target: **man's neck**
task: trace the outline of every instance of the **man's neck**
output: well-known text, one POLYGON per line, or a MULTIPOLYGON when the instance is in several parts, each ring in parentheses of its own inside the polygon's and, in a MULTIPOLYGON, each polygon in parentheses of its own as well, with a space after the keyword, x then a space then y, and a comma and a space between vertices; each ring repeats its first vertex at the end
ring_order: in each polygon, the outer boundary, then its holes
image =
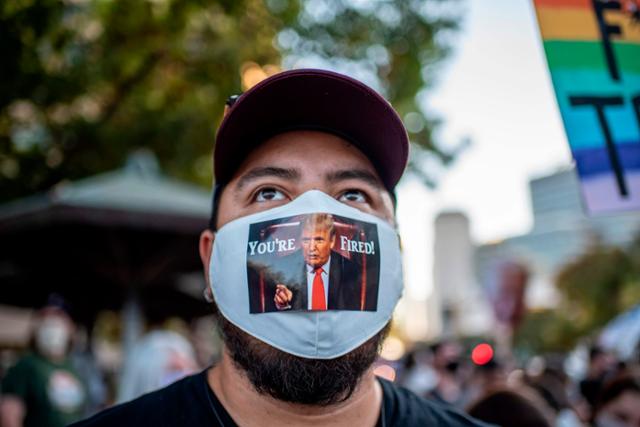
POLYGON ((326 406, 317 406, 287 403, 257 392, 246 377, 233 363, 226 350, 220 363, 208 370, 208 383, 224 407, 238 425, 242 427, 265 426, 331 426, 335 427, 346 426, 375 426, 379 416, 382 402, 382 389, 371 370, 364 375, 354 393, 345 401, 337 404, 326 406))
POLYGON ((315 270, 319 267, 321 267, 324 272, 329 272, 331 259, 330 256, 326 263, 320 266, 314 266, 307 264, 305 264, 307 269, 307 272, 310 273, 315 273, 315 270))

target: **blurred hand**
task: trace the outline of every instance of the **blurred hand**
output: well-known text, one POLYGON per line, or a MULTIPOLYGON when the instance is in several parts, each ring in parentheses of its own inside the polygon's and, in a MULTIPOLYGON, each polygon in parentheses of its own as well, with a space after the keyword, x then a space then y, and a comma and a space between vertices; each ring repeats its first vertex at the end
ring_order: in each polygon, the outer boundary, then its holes
POLYGON ((291 309, 291 305, 290 305, 293 295, 292 291, 288 289, 285 285, 281 284, 276 284, 276 290, 274 300, 277 310, 284 310, 291 309))

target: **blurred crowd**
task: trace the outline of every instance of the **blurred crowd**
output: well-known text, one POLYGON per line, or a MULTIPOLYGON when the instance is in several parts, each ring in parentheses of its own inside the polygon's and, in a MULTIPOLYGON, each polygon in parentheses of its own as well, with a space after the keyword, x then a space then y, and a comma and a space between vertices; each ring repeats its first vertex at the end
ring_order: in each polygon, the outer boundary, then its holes
POLYGON ((520 364, 512 357, 497 356, 491 352, 478 355, 476 351, 480 346, 470 349, 455 341, 451 340, 415 348, 400 361, 396 369, 397 381, 422 396, 450 404, 479 419, 505 427, 543 427, 547 426, 570 427, 594 426, 601 427, 640 427, 640 367, 637 360, 621 361, 613 353, 593 345, 586 353, 584 368, 581 373, 569 368, 568 355, 556 354, 532 357, 520 364))
MULTIPOLYGON (((215 362, 219 353, 216 333, 212 318, 204 318, 189 324, 178 318, 170 318, 149 326, 128 350, 123 349, 121 343, 110 343, 108 339, 89 340, 85 329, 75 323, 66 302, 57 295, 52 295, 43 308, 35 312, 31 337, 26 350, 6 349, 0 353, 0 427, 65 426, 74 421, 85 418, 113 405, 131 400, 201 370, 215 362)), ((117 320, 112 319, 110 327, 116 327, 117 320)), ((103 329, 103 325, 93 329, 103 329)))
MULTIPOLYGON (((475 417, 500 426, 537 427, 551 426, 566 427, 594 426, 601 427, 640 427, 640 367, 637 360, 618 360, 615 355, 596 346, 590 348, 582 372, 567 368, 567 355, 535 356, 519 364, 514 357, 496 355, 492 346, 487 343, 470 345, 453 340, 443 340, 433 344, 417 343, 401 359, 391 362, 381 358, 376 364, 376 372, 393 380, 426 398, 451 405, 475 417)), ((63 426, 117 403, 128 401, 205 368, 215 362, 220 353, 215 348, 215 328, 212 323, 192 327, 175 320, 152 326, 115 365, 109 367, 106 347, 93 347, 73 321, 63 300, 53 296, 37 314, 29 349, 13 358, 3 360, 1 375, 0 426, 63 426)))

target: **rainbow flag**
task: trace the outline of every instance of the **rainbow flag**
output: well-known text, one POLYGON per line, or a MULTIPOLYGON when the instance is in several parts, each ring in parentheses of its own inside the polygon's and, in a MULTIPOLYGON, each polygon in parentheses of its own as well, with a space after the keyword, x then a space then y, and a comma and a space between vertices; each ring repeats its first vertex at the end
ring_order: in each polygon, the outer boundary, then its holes
POLYGON ((583 198, 590 214, 640 209, 640 0, 533 0, 543 41, 544 48, 561 114, 581 183, 583 198))

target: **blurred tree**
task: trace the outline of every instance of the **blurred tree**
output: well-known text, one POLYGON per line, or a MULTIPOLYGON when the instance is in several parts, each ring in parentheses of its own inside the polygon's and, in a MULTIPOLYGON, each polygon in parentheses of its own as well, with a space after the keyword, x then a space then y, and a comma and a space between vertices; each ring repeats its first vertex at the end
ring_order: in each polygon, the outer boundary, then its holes
POLYGON ((564 267, 560 272, 556 280, 556 285, 562 296, 561 309, 572 322, 578 330, 588 332, 602 326, 616 315, 628 308, 623 304, 622 297, 624 288, 629 285, 633 276, 632 261, 626 252, 620 248, 597 245, 591 249, 578 259, 564 267))
MULTIPOLYGON (((195 0, 100 1, 96 0, 25 0, 0 2, 0 54, 4 60, 0 72, 0 200, 6 200, 46 189, 63 179, 75 179, 120 166, 128 152, 139 147, 149 147, 156 153, 164 170, 174 176, 208 185, 211 178, 210 155, 215 131, 228 95, 242 91, 266 76, 279 71, 282 58, 285 66, 323 65, 359 76, 385 94, 402 114, 413 141, 444 164, 454 156, 439 149, 431 137, 436 121, 427 118, 417 105, 419 92, 433 82, 431 70, 448 52, 447 32, 456 28, 458 2, 403 0, 195 0)), ((433 183, 433 176, 422 174, 427 183, 433 183)))
POLYGON ((559 351, 563 352, 572 349, 576 343, 582 336, 575 326, 558 309, 545 309, 541 310, 530 311, 517 331, 514 338, 515 353, 519 355, 520 360, 526 361, 534 355, 554 352, 559 351))
MULTIPOLYGON (((469 141, 463 141, 448 151, 437 144, 432 133, 440 122, 437 118, 426 115, 419 105, 431 85, 436 81, 437 67, 450 51, 450 41, 457 28, 461 13, 461 2, 457 0, 302 0, 298 18, 278 34, 278 42, 285 55, 285 68, 301 66, 328 66, 354 75, 382 92, 401 115, 416 150, 411 153, 410 170, 419 175, 427 185, 436 185, 438 165, 448 164, 469 141)), ((286 0, 268 0, 274 11, 281 5, 286 4, 286 0)))
POLYGON ((535 352, 561 350, 569 350, 582 338, 595 333, 614 317, 636 304, 640 303, 640 266, 635 258, 640 252, 640 239, 626 249, 597 244, 581 256, 563 267, 556 278, 556 285, 560 295, 560 303, 556 309, 530 313, 518 334, 516 343, 535 352))

